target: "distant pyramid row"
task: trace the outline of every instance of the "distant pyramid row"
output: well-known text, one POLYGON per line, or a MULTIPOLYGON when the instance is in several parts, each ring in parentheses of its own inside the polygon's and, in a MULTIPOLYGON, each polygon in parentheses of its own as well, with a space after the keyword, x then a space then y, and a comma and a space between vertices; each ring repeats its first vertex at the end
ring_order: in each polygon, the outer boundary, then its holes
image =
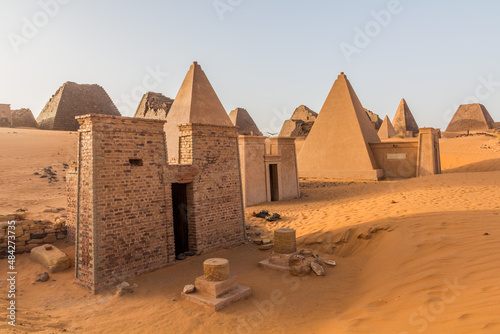
MULTIPOLYGON (((47 103, 35 121, 29 120, 29 116, 24 109, 18 112, 18 118, 22 119, 22 126, 37 126, 42 129, 75 131, 79 128, 75 116, 87 114, 102 114, 119 116, 120 113, 111 99, 103 88, 99 85, 77 84, 73 82, 66 82, 61 86, 47 103)), ((381 138, 388 138, 398 135, 409 137, 417 135, 419 127, 406 101, 402 99, 392 123, 387 117, 382 121, 378 115, 367 109, 363 109, 365 114, 381 138)), ((446 132, 481 131, 496 128, 500 124, 495 122, 484 106, 480 104, 461 105, 447 128, 446 132)), ((166 120, 173 105, 177 104, 177 109, 182 109, 189 97, 178 95, 175 100, 181 98, 179 102, 165 96, 160 93, 148 92, 143 97, 139 104, 134 117, 166 120)), ((308 137, 319 114, 302 104, 294 112, 289 120, 285 121, 279 135, 283 137, 308 137)), ((232 111, 229 119, 240 127, 240 134, 262 134, 259 130, 245 109, 238 108, 232 111)), ((183 85, 193 85, 192 90, 194 94, 200 89, 199 85, 207 80, 199 66, 195 63, 183 85)), ((212 96, 205 96, 200 100, 207 101, 213 101, 195 108, 197 110, 207 110, 213 108, 220 111, 223 104, 212 96)), ((206 117, 220 116, 210 122, 218 123, 221 119, 220 112, 207 116, 203 112, 193 116, 193 121, 206 121, 206 117)), ((5 123, 13 123, 8 116, 3 117, 5 123)))

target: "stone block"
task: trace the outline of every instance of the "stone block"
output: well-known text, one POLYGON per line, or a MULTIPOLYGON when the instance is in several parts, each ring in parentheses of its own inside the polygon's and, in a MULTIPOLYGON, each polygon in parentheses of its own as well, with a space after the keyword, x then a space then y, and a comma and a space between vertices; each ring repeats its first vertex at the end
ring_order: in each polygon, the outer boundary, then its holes
POLYGON ((48 269, 50 273, 62 271, 70 267, 70 260, 68 256, 63 252, 56 247, 51 244, 51 249, 47 250, 44 244, 43 246, 32 248, 30 257, 34 261, 41 264, 48 269))
POLYGON ((237 285, 237 280, 235 276, 231 276, 226 280, 217 282, 207 281, 203 276, 196 278, 195 282, 195 286, 197 291, 213 298, 218 298, 231 291, 237 288, 238 284, 237 285))
POLYGON ((200 305, 204 307, 213 311, 218 311, 223 308, 242 299, 249 297, 251 294, 251 288, 241 285, 237 285, 237 288, 226 294, 220 298, 213 298, 197 292, 189 294, 181 293, 182 298, 200 305))

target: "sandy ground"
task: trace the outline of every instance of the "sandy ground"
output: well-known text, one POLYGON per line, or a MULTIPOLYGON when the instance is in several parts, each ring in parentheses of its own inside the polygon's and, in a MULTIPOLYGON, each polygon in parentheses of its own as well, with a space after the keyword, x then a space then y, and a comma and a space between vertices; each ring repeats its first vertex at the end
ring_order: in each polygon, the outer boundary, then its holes
MULTIPOLYGON (((73 270, 53 274, 47 283, 33 283, 34 275, 44 271, 43 267, 30 261, 28 254, 17 255, 17 326, 13 330, 2 315, 0 332, 33 333, 385 333, 500 333, 500 155, 498 139, 483 137, 442 139, 441 149, 444 174, 416 179, 353 183, 318 180, 301 180, 302 198, 248 208, 246 214, 251 236, 258 230, 266 237, 276 228, 285 226, 297 229, 300 248, 313 250, 323 257, 337 261, 337 267, 327 267, 325 277, 310 276, 299 278, 259 268, 257 262, 268 257, 270 251, 261 251, 251 244, 202 255, 128 281, 139 285, 134 293, 118 297, 112 289, 95 296, 73 283, 73 270), (238 276, 239 282, 252 288, 253 296, 214 314, 180 299, 180 290, 202 274, 202 262, 209 257, 224 257, 230 260, 232 273, 238 276), (261 208, 280 213, 284 218, 276 222, 266 222, 250 215, 261 208)), ((64 182, 51 183, 32 174, 49 165, 58 171, 75 157, 76 133, 0 128, 0 214, 27 207, 30 217, 40 217, 45 206, 65 206, 64 182)), ((6 261, 0 259, 0 308, 4 310, 8 303, 5 283, 6 261)), ((74 247, 62 242, 58 244, 74 260, 74 247)))

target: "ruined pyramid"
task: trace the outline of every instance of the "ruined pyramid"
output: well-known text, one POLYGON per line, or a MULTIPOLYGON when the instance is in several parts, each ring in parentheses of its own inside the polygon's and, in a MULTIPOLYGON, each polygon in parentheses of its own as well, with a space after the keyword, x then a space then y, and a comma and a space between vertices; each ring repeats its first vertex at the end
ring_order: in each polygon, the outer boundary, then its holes
POLYGON ((306 106, 301 104, 298 108, 296 108, 290 119, 285 121, 280 131, 279 136, 282 137, 307 137, 314 123, 317 118, 318 114, 306 106))
POLYGON ((298 157, 299 176, 306 177, 363 180, 377 180, 383 176, 383 170, 378 168, 369 144, 370 143, 381 142, 363 107, 346 76, 342 72, 336 80, 298 157))
POLYGON ((379 115, 376 114, 370 110, 369 110, 365 108, 366 109, 364 109, 366 113, 376 130, 379 130, 382 124, 382 119, 380 119, 379 115))
POLYGON ((247 135, 262 136, 262 134, 253 120, 246 109, 242 108, 237 108, 228 115, 230 119, 234 125, 239 127, 238 132, 241 135, 247 135))
POLYGON ((397 134, 388 116, 385 116, 384 120, 378 132, 378 135, 380 139, 385 139, 393 137, 397 134))
POLYGON ((74 131, 78 130, 79 125, 74 117, 87 114, 103 114, 107 115, 120 116, 120 113, 106 92, 101 86, 94 84, 79 84, 72 82, 66 82, 60 87, 47 103, 39 115, 36 120, 40 129, 74 131))
POLYGON ((150 92, 145 93, 143 96, 135 113, 134 117, 139 118, 155 119, 166 120, 167 115, 174 101, 160 93, 150 92))
POLYGON ((188 124, 204 124, 234 127, 222 104, 216 94, 207 77, 201 67, 196 61, 191 66, 171 107, 167 117, 167 121, 165 128, 169 160, 177 161, 179 154, 179 125, 188 124))
POLYGON ((392 124, 397 134, 402 134, 406 136, 406 132, 411 131, 415 136, 419 132, 419 128, 406 102, 404 98, 401 101, 395 116, 393 120, 392 124))
POLYGON ((476 103, 474 104, 469 104, 460 106, 450 122, 446 130, 448 132, 472 131, 479 130, 486 130, 494 128, 494 121, 489 113, 485 107, 482 104, 476 103))
POLYGON ((37 123, 30 109, 24 108, 16 110, 12 110, 12 126, 15 127, 32 127, 36 128, 37 127, 37 123))

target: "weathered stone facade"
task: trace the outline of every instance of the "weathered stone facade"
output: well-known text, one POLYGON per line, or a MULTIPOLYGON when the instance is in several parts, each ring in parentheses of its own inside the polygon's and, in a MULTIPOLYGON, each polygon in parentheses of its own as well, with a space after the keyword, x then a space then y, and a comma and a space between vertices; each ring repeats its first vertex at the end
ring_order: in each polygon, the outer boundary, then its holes
POLYGON ((0 127, 11 127, 12 125, 12 118, 10 106, 9 104, 0 104, 0 127))
POLYGON ((174 100, 167 97, 160 93, 147 92, 142 98, 136 111, 134 117, 139 118, 157 119, 162 120, 166 120, 169 111, 174 101, 174 100))
POLYGON ((35 128, 37 127, 37 123, 30 109, 24 108, 16 110, 12 110, 12 126, 15 127, 31 127, 35 128))
POLYGON ((74 131, 78 130, 78 123, 74 117, 87 114, 99 114, 120 116, 120 113, 104 89, 100 86, 95 84, 91 85, 87 84, 77 84, 73 82, 65 82, 57 91, 47 103, 37 118, 37 122, 40 129, 74 131))

